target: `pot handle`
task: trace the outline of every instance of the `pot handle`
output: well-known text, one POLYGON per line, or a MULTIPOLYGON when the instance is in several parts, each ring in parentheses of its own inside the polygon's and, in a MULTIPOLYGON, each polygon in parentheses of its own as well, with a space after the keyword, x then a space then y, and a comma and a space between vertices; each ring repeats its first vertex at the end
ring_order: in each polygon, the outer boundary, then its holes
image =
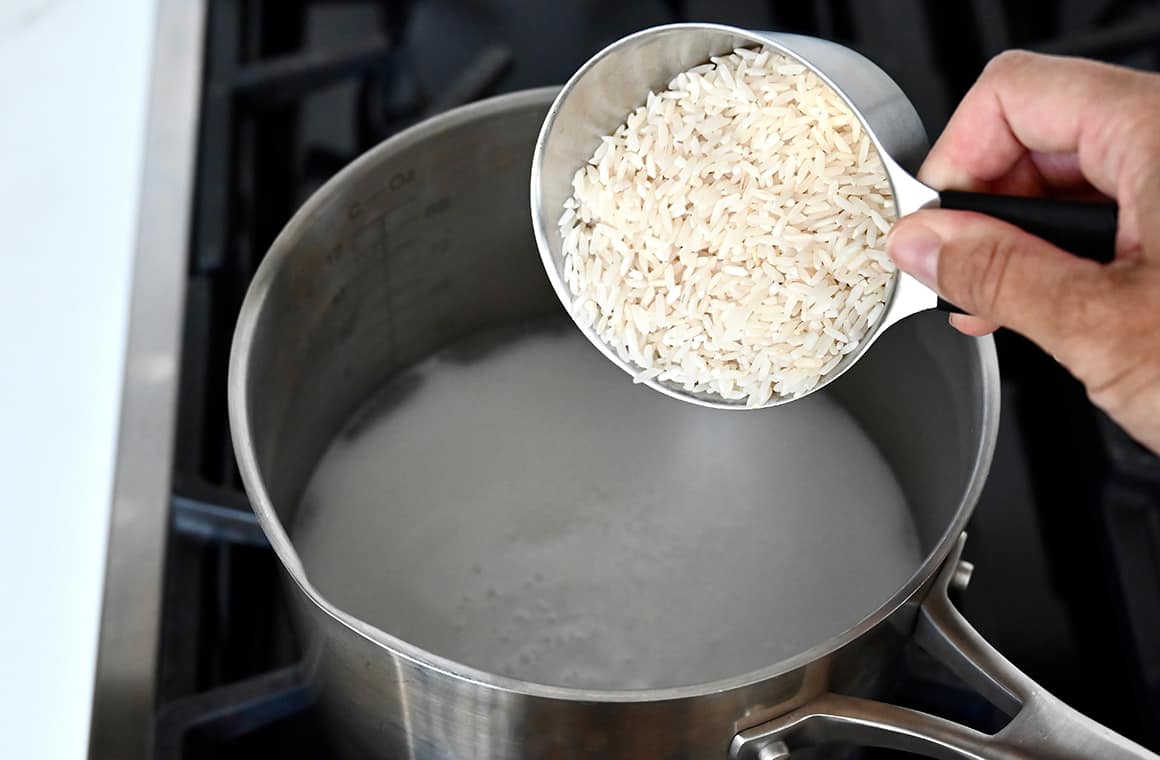
POLYGON ((914 636, 919 645, 1013 719, 993 736, 923 712, 869 700, 825 692, 793 712, 737 734, 730 747, 731 760, 785 760, 795 748, 838 742, 900 750, 944 760, 1029 760, 1034 757, 1054 760, 1099 758, 1103 760, 1158 759, 1156 755, 1078 712, 1043 689, 987 643, 950 602, 947 589, 956 581, 969 577, 970 564, 960 561, 965 537, 963 533, 922 604, 914 636))

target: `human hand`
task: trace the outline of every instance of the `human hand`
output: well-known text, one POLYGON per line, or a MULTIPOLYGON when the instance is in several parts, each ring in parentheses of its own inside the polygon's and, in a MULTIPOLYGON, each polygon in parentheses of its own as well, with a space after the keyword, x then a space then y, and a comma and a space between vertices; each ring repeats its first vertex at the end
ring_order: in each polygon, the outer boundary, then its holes
POLYGON ((1147 447, 1160 453, 1160 127, 1160 77, 1091 61, 1012 51, 993 59, 960 104, 917 176, 932 187, 1023 195, 1077 197, 1104 195, 1115 199, 1120 207, 1115 261, 1107 266, 1080 259, 1011 225, 983 215, 965 211, 923 210, 899 219, 890 234, 886 250, 899 266, 972 315, 952 315, 951 324, 968 335, 984 335, 1002 325, 1023 334, 1051 354, 1084 384, 1090 398, 1147 447))

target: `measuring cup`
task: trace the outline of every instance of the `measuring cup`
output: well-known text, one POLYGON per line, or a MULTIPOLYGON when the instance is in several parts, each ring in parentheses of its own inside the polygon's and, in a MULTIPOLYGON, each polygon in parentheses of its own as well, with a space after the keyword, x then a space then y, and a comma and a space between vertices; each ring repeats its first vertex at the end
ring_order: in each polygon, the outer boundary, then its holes
MULTIPOLYGON (((542 260, 556 294, 572 314, 572 296, 565 281, 562 241, 557 224, 565 200, 572 195, 571 181, 576 171, 586 163, 604 136, 612 133, 633 109, 644 103, 649 90, 663 90, 676 74, 741 47, 768 46, 811 69, 841 97, 860 120, 880 158, 892 188, 897 217, 925 208, 937 207, 978 211, 1008 221, 1077 255, 1105 263, 1113 259, 1118 209, 1115 204, 1070 202, 955 191, 936 191, 913 177, 930 144, 916 110, 898 85, 882 70, 859 53, 830 41, 801 35, 752 31, 716 24, 689 23, 650 28, 617 41, 594 56, 564 86, 547 115, 535 147, 531 177, 531 202, 534 230, 542 260)), ((883 314, 858 345, 806 395, 774 397, 761 406, 776 406, 820 390, 846 372, 888 328, 911 314, 930 309, 960 312, 916 279, 900 271, 894 278, 883 314)), ((678 384, 649 377, 641 382, 674 398, 709 407, 732 409, 750 408, 744 400, 726 400, 712 393, 687 391, 678 384)), ((586 336, 608 359, 636 378, 643 370, 623 360, 588 324, 574 320, 586 336)))

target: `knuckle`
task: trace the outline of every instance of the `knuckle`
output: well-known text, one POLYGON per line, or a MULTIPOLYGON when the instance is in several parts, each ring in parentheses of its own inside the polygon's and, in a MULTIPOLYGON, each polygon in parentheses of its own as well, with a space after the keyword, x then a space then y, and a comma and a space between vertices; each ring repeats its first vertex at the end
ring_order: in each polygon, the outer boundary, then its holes
POLYGON ((1012 258, 1016 253, 1017 244, 1007 237, 991 237, 979 241, 970 257, 972 266, 968 295, 972 305, 982 315, 996 314, 1002 305, 1006 303, 1005 295, 1009 289, 1009 279, 1008 274, 1012 258))
POLYGON ((1022 69, 1036 60, 1040 55, 1025 50, 1017 49, 1011 49, 1002 52, 990 59, 984 68, 982 76, 987 78, 996 77, 1003 77, 1022 69))

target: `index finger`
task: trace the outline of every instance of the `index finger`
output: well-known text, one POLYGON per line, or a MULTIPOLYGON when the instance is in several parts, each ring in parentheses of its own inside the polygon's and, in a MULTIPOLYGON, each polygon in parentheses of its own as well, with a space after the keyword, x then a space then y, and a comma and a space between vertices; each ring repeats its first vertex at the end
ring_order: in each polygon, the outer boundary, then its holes
POLYGON ((1120 243, 1123 248, 1138 247, 1141 223, 1156 227, 1150 232, 1160 237, 1160 219, 1141 218, 1137 211, 1142 202, 1152 206, 1160 196, 1160 136, 1154 126, 1160 118, 1160 78, 1121 67, 1080 59, 1011 51, 992 60, 956 110, 922 167, 919 178, 937 188, 978 189, 1008 173, 1029 152, 1075 154, 1081 173, 1099 190, 1120 202, 1120 243))

